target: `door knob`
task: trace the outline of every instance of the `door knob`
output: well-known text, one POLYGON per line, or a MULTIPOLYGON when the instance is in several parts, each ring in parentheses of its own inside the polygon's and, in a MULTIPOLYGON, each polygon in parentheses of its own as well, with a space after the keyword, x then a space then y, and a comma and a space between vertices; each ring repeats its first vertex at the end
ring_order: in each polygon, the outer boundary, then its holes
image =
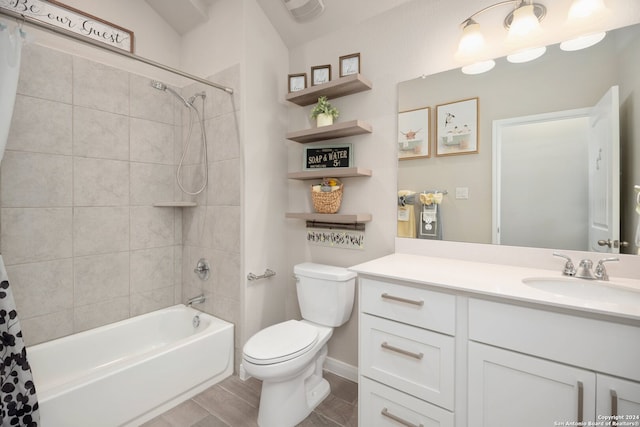
POLYGON ((597 243, 600 246, 606 246, 610 248, 613 246, 613 242, 609 239, 605 240, 598 240, 597 243))
POLYGON ((609 239, 605 240, 598 240, 597 242, 599 246, 606 246, 610 248, 612 247, 616 248, 621 247, 628 247, 629 243, 625 241, 621 241, 615 240, 612 241, 609 239))

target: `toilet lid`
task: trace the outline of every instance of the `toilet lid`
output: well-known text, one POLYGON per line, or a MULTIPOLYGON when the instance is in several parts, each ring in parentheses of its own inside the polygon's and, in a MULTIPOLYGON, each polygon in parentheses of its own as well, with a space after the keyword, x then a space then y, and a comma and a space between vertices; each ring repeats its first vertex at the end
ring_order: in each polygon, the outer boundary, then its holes
POLYGON ((250 362, 257 364, 271 364, 281 362, 292 359, 309 350, 318 339, 318 332, 317 328, 305 323, 295 320, 290 320, 269 327, 260 331, 250 338, 245 345, 243 350, 244 358, 250 362))

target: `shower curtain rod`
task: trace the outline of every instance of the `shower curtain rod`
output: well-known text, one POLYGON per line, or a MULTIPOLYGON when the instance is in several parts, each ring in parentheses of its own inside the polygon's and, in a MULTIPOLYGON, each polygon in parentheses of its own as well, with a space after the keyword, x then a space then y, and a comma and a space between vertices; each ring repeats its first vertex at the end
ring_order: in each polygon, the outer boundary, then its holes
POLYGON ((79 35, 67 30, 59 28, 50 24, 28 17, 22 14, 3 9, 0 9, 0 14, 16 19, 21 23, 27 23, 48 31, 106 50, 152 66, 181 76, 232 94, 233 94, 233 89, 204 79, 154 61, 125 51, 79 35))

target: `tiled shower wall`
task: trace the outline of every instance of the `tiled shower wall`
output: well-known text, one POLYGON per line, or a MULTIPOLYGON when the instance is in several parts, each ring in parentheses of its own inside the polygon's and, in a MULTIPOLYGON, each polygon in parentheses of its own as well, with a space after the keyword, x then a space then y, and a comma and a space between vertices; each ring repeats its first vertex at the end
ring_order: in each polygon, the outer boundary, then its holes
POLYGON ((175 168, 181 152, 183 107, 169 94, 152 88, 148 78, 37 45, 24 47, 19 88, 6 152, 0 168, 0 247, 13 289, 27 344, 34 344, 127 318, 183 301, 182 286, 182 208, 153 208, 154 202, 181 199, 181 194, 175 184, 175 168))

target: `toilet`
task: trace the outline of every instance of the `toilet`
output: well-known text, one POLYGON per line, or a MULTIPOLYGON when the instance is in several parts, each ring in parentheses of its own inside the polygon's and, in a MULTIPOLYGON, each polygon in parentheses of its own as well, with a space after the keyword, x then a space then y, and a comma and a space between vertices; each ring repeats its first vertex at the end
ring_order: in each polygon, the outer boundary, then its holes
POLYGON ((293 427, 307 417, 319 403, 329 395, 330 387, 326 379, 322 378, 323 366, 327 353, 327 343, 335 327, 343 325, 350 317, 354 300, 356 274, 344 268, 312 263, 303 263, 294 266, 298 299, 303 320, 290 320, 265 328, 251 337, 244 346, 241 367, 241 375, 247 375, 262 380, 262 390, 259 408, 258 423, 259 427, 293 427))

